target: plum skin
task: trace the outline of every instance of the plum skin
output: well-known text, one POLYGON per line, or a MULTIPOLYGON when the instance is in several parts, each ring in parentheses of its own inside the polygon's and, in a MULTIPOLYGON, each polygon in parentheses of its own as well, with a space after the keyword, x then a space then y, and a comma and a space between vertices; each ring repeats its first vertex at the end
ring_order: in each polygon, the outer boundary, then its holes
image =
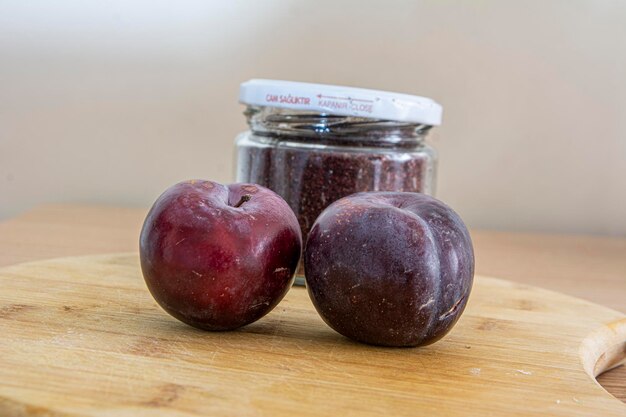
POLYGON ((318 217, 307 239, 304 256, 305 272, 308 293, 317 311, 328 325, 341 334, 357 341, 375 345, 405 347, 426 345, 437 341, 449 332, 461 315, 467 303, 473 281, 474 269, 474 252, 469 232, 460 217, 449 207, 440 201, 424 194, 397 192, 362 192, 343 198, 333 203, 318 217))
POLYGON ((140 262, 146 285, 157 303, 172 316, 194 327, 212 331, 231 330, 253 322, 270 312, 281 300, 292 285, 302 246, 302 238, 296 216, 284 200, 269 189, 253 184, 233 184, 226 186, 210 181, 192 180, 179 183, 166 190, 156 201, 147 215, 140 234, 140 262))

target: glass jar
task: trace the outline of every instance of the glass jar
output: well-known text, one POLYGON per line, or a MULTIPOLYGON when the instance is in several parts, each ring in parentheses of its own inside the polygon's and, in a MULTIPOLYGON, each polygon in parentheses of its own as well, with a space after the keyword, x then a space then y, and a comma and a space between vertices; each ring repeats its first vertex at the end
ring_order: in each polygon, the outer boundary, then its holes
MULTIPOLYGON (((243 84, 240 100, 247 105, 245 113, 250 130, 239 135, 236 141, 237 153, 237 181, 255 183, 271 189, 283 197, 298 217, 305 243, 309 231, 318 216, 328 205, 342 197, 361 191, 398 191, 435 193, 437 152, 424 141, 432 125, 440 124, 441 107, 429 99, 384 92, 322 85, 261 80, 253 80, 243 84), (393 103, 391 110, 382 106, 364 113, 358 111, 362 103, 378 103, 384 100, 393 103), (407 111, 417 101, 425 111, 407 111), (346 110, 342 103, 357 103, 357 107, 346 110), (323 97, 332 97, 324 102, 323 97)), ((301 264, 297 275, 303 276, 303 269, 301 264)))

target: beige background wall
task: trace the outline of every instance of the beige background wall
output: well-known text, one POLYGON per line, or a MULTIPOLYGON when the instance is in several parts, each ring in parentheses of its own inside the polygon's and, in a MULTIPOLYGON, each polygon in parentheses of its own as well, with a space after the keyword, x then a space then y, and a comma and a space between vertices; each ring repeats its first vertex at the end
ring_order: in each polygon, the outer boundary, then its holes
POLYGON ((245 125, 237 99, 238 83, 256 77, 343 84, 427 95, 445 105, 444 125, 431 140, 440 152, 439 197, 455 207, 472 227, 501 229, 626 235, 626 1, 582 1, 251 1, 14 1, 0 0, 0 219, 44 202, 88 202, 148 206, 167 185, 192 176, 230 182, 233 172, 232 139, 245 125))

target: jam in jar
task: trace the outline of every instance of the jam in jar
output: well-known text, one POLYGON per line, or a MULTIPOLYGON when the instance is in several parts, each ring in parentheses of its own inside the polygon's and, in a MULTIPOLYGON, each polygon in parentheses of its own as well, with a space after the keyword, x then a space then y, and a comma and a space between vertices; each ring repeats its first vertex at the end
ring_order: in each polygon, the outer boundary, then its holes
MULTIPOLYGON (((437 157, 435 150, 424 141, 430 129, 441 122, 442 107, 432 100, 422 97, 371 90, 314 84, 266 80, 251 80, 241 85, 240 101, 247 106, 245 113, 250 130, 239 135, 236 141, 237 155, 237 181, 255 183, 271 189, 283 197, 298 216, 305 243, 309 231, 318 216, 328 205, 342 197, 361 191, 401 191, 433 194, 435 190, 437 157)), ((302 276, 304 270, 300 264, 298 275, 302 276)))

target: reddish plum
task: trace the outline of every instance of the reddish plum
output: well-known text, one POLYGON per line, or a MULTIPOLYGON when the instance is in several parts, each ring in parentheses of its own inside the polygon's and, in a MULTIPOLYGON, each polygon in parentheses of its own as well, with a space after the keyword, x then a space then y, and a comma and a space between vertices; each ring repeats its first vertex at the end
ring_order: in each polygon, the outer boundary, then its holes
POLYGON ((253 184, 233 184, 226 186, 211 181, 193 180, 174 185, 159 197, 147 215, 140 235, 140 261, 145 281, 153 297, 164 310, 176 318, 190 325, 207 330, 229 330, 254 322, 274 308, 290 288, 301 253, 302 239, 297 218, 284 200, 269 189, 253 184))

